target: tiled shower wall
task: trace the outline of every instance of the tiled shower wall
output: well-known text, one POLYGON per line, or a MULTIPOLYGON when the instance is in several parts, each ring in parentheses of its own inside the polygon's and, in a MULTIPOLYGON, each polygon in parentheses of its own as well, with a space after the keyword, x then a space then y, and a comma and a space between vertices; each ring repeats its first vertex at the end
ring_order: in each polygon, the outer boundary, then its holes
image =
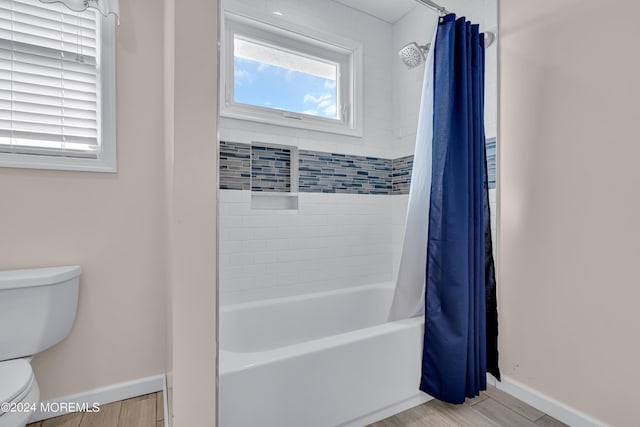
MULTIPOLYGON (((299 152, 298 172, 299 176, 299 192, 305 192, 394 195, 409 194, 413 159, 412 155, 394 159, 387 159, 303 150, 299 152)), ((281 192, 290 191, 291 153, 289 149, 220 141, 220 189, 226 189, 281 192)), ((495 190, 496 180, 496 138, 491 138, 486 141, 489 188, 495 190)))
MULTIPOLYGON (((271 125, 227 118, 220 118, 220 138, 244 144, 225 143, 221 144, 220 197, 220 256, 221 300, 223 304, 382 281, 393 281, 399 260, 405 220, 419 106, 424 68, 409 70, 397 59, 397 49, 411 41, 428 42, 438 16, 429 9, 418 7, 392 25, 333 1, 283 0, 290 12, 284 18, 294 23, 362 42, 364 49, 364 130, 362 138, 271 125), (298 147, 302 167, 319 168, 321 172, 300 170, 299 210, 251 210, 251 184, 259 171, 251 171, 251 141, 298 147), (376 162, 381 169, 370 169, 376 162)), ((495 48, 487 50, 486 121, 487 136, 495 136, 497 75, 495 48)), ((486 30, 495 28, 495 0, 457 0, 452 9, 463 10, 486 30)), ((271 3, 260 0, 228 0, 232 3, 242 3, 263 14, 271 15, 271 3)), ((495 190, 490 190, 492 212, 495 212, 495 190)), ((495 229, 495 214, 491 218, 495 229)))
MULTIPOLYGON (((220 256, 221 302, 225 304, 375 283, 392 282, 397 275, 404 230, 413 155, 394 160, 300 150, 298 210, 268 210, 252 209, 250 185, 255 185, 287 171, 274 166, 286 166, 289 153, 258 149, 253 152, 248 144, 221 142, 220 153, 220 256)), ((491 208, 495 212, 495 190, 490 190, 491 208)), ((495 148, 495 142, 488 141, 486 146, 495 148)), ((492 224, 495 231, 495 215, 492 215, 492 224)), ((496 155, 490 150, 487 157, 496 155)), ((267 191, 262 185, 258 191, 267 191)))
POLYGON ((410 186, 413 163, 413 155, 411 155, 392 160, 392 175, 393 189, 392 194, 398 195, 399 194, 408 194, 410 186))
POLYGON ((374 194, 390 194, 393 189, 392 170, 392 160, 386 159, 331 153, 326 153, 304 150, 300 152, 299 176, 300 180, 300 192, 307 192, 374 194))
MULTIPOLYGON (((404 232, 408 195, 393 195, 389 196, 317 193, 299 193, 299 210, 266 211, 250 209, 251 191, 220 190, 220 300, 222 305, 374 283, 393 282, 397 274, 404 232)), ((495 212, 495 190, 490 190, 491 210, 495 212)), ((495 214, 492 214, 492 228, 495 242, 495 214)))
MULTIPOLYGON (((309 193, 377 194, 381 195, 398 194, 408 194, 410 181, 413 156, 409 156, 398 159, 388 159, 304 150, 300 150, 298 170, 299 178, 299 191, 309 193)), ((291 171, 291 154, 289 149, 268 147, 232 142, 220 141, 220 189, 264 191, 290 191, 289 175, 291 171)))
POLYGON ((220 299, 222 304, 227 304, 375 283, 392 281, 392 232, 389 226, 392 222, 392 199, 397 196, 323 193, 299 193, 298 210, 255 210, 250 207, 251 191, 220 190, 220 299))
POLYGON ((250 190, 251 180, 251 153, 249 144, 236 143, 220 141, 219 155, 220 159, 219 164, 219 185, 220 189, 244 190, 250 190))
POLYGON ((284 148, 255 145, 251 147, 251 190, 262 192, 287 192, 291 191, 291 150, 284 148))

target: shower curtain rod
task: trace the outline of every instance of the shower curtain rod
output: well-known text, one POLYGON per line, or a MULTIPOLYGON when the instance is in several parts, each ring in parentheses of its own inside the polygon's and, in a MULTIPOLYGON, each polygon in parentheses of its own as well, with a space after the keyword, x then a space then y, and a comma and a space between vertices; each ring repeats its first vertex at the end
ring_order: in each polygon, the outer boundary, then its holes
POLYGON ((430 0, 414 0, 421 4, 436 10, 441 13, 446 15, 450 13, 447 9, 434 2, 430 0))

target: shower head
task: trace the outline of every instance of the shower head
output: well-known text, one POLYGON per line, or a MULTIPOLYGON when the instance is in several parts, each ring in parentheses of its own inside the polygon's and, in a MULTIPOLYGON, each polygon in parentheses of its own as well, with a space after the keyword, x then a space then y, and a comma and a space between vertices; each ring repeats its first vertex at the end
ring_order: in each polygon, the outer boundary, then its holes
MULTIPOLYGON (((430 43, 425 45, 419 45, 415 42, 411 42, 401 48, 398 53, 404 64, 410 69, 414 68, 422 64, 426 61, 426 55, 431 45, 430 43)), ((496 38, 496 33, 492 31, 487 31, 485 34, 485 48, 487 48, 495 42, 496 38)))
POLYGON ((401 59, 404 63, 409 69, 414 68, 424 63, 426 59, 426 54, 431 44, 423 45, 419 45, 415 42, 411 42, 406 45, 400 49, 398 53, 401 59))

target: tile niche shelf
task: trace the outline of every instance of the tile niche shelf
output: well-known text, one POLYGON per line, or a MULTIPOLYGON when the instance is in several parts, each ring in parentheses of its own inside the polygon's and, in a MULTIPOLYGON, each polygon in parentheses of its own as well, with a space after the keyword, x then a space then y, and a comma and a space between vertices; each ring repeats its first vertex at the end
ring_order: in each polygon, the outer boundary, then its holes
POLYGON ((298 210, 298 147, 258 142, 251 142, 251 209, 278 210, 298 210))

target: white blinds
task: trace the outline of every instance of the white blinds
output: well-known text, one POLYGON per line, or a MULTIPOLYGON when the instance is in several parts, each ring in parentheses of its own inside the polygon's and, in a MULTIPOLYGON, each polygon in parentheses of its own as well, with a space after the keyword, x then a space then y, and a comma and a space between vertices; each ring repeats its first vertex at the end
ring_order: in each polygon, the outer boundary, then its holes
POLYGON ((96 158, 100 151, 99 89, 98 20, 95 11, 74 12, 60 4, 43 4, 36 0, 0 0, 0 151, 28 154, 41 154, 96 158))

